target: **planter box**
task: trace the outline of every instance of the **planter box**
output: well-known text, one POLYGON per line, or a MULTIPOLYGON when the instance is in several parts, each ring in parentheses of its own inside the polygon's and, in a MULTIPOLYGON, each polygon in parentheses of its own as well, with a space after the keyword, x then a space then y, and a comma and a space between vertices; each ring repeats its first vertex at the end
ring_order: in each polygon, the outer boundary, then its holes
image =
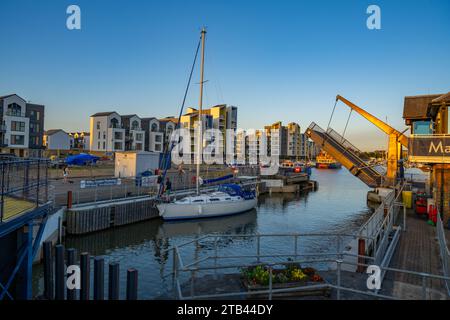
MULTIPOLYGON (((330 296, 331 290, 327 287, 328 288, 317 289, 319 288, 304 289, 300 291, 285 292, 273 293, 272 297, 290 297, 297 296, 297 297, 304 296, 330 296)), ((305 287, 322 284, 326 284, 325 280, 321 282, 302 281, 302 282, 275 283, 271 286, 273 290, 278 289, 284 289, 300 287, 305 287)), ((256 291, 269 290, 269 285, 250 284, 245 278, 242 281, 245 288, 249 291, 256 291)), ((258 297, 263 298, 268 296, 268 294, 258 294, 254 295, 249 295, 249 299, 257 299, 258 297)))

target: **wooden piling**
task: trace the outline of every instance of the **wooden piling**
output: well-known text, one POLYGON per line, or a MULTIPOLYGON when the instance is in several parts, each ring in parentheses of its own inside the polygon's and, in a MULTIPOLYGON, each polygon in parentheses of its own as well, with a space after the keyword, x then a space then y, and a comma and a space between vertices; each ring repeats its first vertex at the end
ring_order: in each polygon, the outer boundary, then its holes
POLYGON ((94 300, 104 300, 104 259, 102 258, 96 257, 94 260, 94 300))
POLYGON ((362 273, 367 268, 362 264, 365 264, 365 258, 360 256, 366 256, 365 239, 358 239, 358 263, 357 272, 361 272, 362 273))
POLYGON ((119 280, 120 268, 118 263, 110 263, 109 265, 108 286, 108 299, 111 300, 119 300, 119 280))
MULTIPOLYGON (((76 265, 76 249, 72 248, 70 248, 66 250, 67 252, 67 266, 76 265)), ((77 290, 75 289, 71 289, 67 288, 67 294, 66 292, 67 298, 67 300, 76 300, 77 298, 77 290)))
POLYGON ((45 299, 51 300, 54 298, 53 275, 53 263, 52 246, 52 242, 50 241, 45 241, 43 244, 43 253, 44 275, 44 295, 45 299))
POLYGON ((90 255, 87 253, 82 253, 80 256, 81 281, 80 301, 81 300, 89 300, 90 296, 89 297, 90 291, 90 255))
POLYGON ((65 298, 65 276, 64 253, 64 246, 59 244, 55 246, 55 299, 58 300, 64 300, 65 298))
POLYGON ((138 279, 138 273, 136 269, 131 268, 127 270, 127 282, 126 299, 129 300, 137 300, 138 279))

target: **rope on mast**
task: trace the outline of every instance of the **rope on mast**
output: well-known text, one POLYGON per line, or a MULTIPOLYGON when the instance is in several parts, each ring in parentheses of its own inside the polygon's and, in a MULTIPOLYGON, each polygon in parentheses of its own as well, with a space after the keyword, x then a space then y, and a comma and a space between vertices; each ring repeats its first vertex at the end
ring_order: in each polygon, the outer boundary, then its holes
MULTIPOLYGON (((196 50, 193 63, 190 72, 187 85, 185 91, 181 107, 178 118, 178 121, 175 127, 175 130, 179 129, 182 115, 185 104, 189 90, 190 86, 198 55, 201 43, 201 37, 200 38, 196 50)), ((163 166, 164 170, 162 178, 162 182, 158 191, 158 198, 160 197, 165 184, 165 180, 167 173, 167 171, 170 166, 171 161, 168 161, 170 155, 175 145, 170 139, 170 143, 169 144, 166 145, 165 152, 163 159, 163 166)))

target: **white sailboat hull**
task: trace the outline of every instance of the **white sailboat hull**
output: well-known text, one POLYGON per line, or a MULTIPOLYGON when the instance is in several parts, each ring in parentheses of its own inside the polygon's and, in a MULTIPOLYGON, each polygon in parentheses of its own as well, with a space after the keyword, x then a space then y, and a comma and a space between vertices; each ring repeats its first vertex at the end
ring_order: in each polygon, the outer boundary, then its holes
POLYGON ((174 203, 162 203, 157 206, 161 217, 165 220, 197 219, 202 218, 206 218, 230 215, 246 212, 257 206, 257 198, 245 200, 246 199, 215 203, 190 203, 186 204, 174 203))

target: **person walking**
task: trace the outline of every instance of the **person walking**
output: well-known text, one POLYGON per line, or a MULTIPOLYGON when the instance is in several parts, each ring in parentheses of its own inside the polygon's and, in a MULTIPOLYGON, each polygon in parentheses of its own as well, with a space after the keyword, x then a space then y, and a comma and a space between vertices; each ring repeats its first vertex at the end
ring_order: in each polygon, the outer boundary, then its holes
POLYGON ((68 166, 65 166, 63 170, 63 178, 64 183, 67 183, 68 181, 68 177, 69 173, 68 166))

